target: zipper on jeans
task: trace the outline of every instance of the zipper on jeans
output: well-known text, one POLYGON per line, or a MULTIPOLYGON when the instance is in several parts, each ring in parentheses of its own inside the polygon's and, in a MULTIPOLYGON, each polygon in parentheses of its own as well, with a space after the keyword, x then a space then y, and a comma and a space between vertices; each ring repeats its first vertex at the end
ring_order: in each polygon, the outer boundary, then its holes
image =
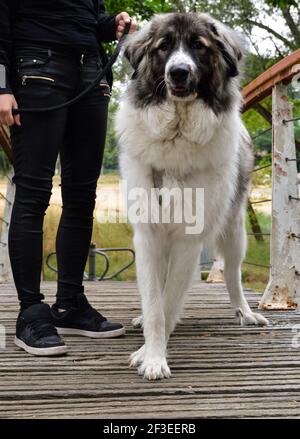
POLYGON ((103 91, 103 96, 105 96, 111 98, 110 87, 109 85, 104 83, 100 83, 99 86, 103 89, 104 93, 103 91))
POLYGON ((43 76, 29 75, 23 75, 22 78, 22 85, 25 86, 26 86, 27 82, 28 79, 41 80, 47 81, 53 83, 56 81, 52 78, 43 76))

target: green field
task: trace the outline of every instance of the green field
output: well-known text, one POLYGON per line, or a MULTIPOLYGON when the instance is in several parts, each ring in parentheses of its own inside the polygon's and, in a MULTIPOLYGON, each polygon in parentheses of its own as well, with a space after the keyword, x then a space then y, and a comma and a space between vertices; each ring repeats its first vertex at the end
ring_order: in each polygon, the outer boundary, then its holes
MULTIPOLYGON (((248 236, 248 249, 245 261, 252 263, 264 265, 269 265, 270 261, 270 237, 265 236, 263 242, 257 242, 254 236, 248 236)), ((257 267, 251 265, 243 264, 243 276, 244 286, 251 288, 258 291, 263 291, 268 283, 269 275, 269 270, 265 268, 257 267)), ((270 233, 271 217, 262 213, 258 213, 257 216, 263 233, 270 233)), ((251 233, 248 221, 247 222, 247 230, 251 233)))

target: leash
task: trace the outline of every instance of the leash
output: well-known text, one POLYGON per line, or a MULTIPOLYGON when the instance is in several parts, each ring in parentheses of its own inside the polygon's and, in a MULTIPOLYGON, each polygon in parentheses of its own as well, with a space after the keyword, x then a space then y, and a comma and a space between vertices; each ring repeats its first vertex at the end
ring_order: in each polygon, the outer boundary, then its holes
POLYGON ((104 68, 99 71, 95 79, 88 87, 75 97, 65 103, 49 107, 33 108, 25 108, 13 109, 12 114, 34 113, 44 113, 51 112, 70 107, 71 106, 76 103, 88 94, 101 80, 106 74, 116 61, 119 55, 125 40, 130 31, 131 21, 125 25, 125 28, 119 41, 112 55, 107 63, 104 68))

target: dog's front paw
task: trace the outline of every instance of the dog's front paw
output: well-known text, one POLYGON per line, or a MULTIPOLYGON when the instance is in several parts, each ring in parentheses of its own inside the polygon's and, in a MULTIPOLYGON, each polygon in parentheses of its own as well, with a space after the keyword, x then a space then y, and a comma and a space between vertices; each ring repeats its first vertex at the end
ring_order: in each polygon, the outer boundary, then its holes
POLYGON ((237 309, 236 310, 236 316, 237 320, 241 327, 242 326, 249 326, 253 325, 258 326, 267 326, 269 323, 267 319, 260 314, 249 311, 245 312, 240 308, 237 309))
POLYGON ((136 367, 143 363, 144 362, 145 354, 145 345, 143 345, 140 349, 131 354, 130 359, 130 367, 136 367))
POLYGON ((142 328, 143 326, 143 317, 141 314, 139 317, 135 318, 132 319, 132 324, 134 328, 142 328))
POLYGON ((171 376, 171 372, 168 366, 167 361, 165 358, 157 358, 149 360, 144 360, 144 361, 138 369, 139 376, 140 375, 142 375, 145 379, 152 380, 157 380, 161 379, 168 378, 171 376))

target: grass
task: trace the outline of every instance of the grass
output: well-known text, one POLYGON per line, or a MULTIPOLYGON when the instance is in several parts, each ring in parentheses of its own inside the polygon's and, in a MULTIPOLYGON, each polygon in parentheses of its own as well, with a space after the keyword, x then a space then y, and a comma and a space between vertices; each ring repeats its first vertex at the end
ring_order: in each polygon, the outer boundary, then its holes
POLYGON ((101 184, 119 184, 120 179, 119 172, 117 171, 106 171, 108 172, 104 172, 101 177, 101 184))
MULTIPOLYGON (((264 236, 262 241, 257 242, 254 236, 248 236, 248 249, 245 261, 265 265, 269 265, 270 261, 270 237, 264 236)), ((242 274, 243 278, 244 286, 251 288, 257 291, 263 291, 268 283, 269 275, 269 271, 267 268, 257 267, 245 264, 243 264, 242 274)), ((257 213, 258 219, 263 233, 269 233, 271 220, 270 216, 263 213, 257 213)), ((247 229, 251 234, 251 229, 248 220, 247 223, 247 229)))
MULTIPOLYGON (((132 230, 129 224, 118 223, 114 224, 103 224, 95 221, 93 231, 92 242, 96 244, 97 248, 105 248, 110 247, 114 248, 119 247, 126 247, 132 248, 132 230)), ((43 251, 44 255, 44 261, 49 253, 55 251, 55 237, 61 211, 61 208, 52 205, 48 210, 45 220, 44 233, 44 247, 43 251)), ((131 257, 128 253, 118 252, 111 252, 109 253, 111 265, 108 275, 116 271, 130 261, 131 257)), ((116 277, 115 280, 135 280, 135 267, 133 266, 116 277)), ((98 277, 103 273, 105 266, 105 262, 103 257, 97 255, 96 260, 96 271, 98 277)), ((44 262, 43 272, 44 280, 56 280, 56 273, 49 269, 44 262)), ((50 262, 55 268, 56 266, 55 257, 53 257, 50 262)), ((86 272, 88 272, 88 263, 86 267, 86 272)))

